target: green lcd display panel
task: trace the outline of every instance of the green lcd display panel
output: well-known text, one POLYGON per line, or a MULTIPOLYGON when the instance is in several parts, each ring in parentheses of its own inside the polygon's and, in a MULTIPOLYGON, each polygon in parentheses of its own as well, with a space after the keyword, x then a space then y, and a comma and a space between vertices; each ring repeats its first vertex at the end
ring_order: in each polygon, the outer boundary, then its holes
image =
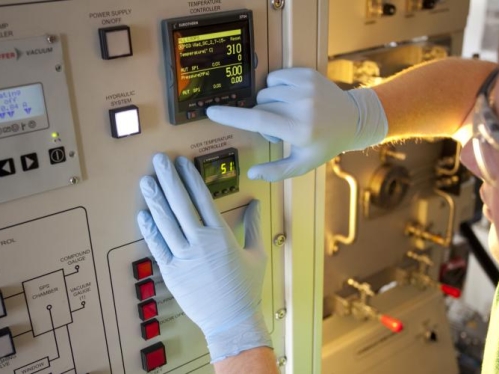
POLYGON ((229 148, 228 149, 205 155, 194 158, 194 163, 211 193, 214 198, 221 197, 239 191, 239 174, 238 153, 236 148, 229 148))
POLYGON ((255 93, 254 72, 256 67, 253 38, 252 12, 248 10, 240 10, 193 17, 178 18, 163 20, 162 25, 168 97, 169 120, 173 125, 194 121, 205 117, 206 108, 212 105, 229 105, 243 107, 255 106, 255 93))

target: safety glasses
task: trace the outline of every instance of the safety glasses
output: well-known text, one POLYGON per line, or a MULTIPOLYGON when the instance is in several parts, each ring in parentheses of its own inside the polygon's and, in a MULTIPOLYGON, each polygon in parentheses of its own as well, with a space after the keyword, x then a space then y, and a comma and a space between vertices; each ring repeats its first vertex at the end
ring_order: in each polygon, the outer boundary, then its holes
POLYGON ((492 72, 479 90, 474 108, 473 119, 473 133, 472 144, 476 160, 484 181, 496 187, 499 186, 499 118, 491 107, 489 101, 490 94, 499 73, 499 68, 492 72))

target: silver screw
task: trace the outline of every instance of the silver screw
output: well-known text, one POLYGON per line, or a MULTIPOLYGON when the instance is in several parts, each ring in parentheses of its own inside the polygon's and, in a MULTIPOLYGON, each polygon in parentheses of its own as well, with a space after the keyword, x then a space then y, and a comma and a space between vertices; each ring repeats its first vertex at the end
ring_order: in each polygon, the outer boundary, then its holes
POLYGON ((286 236, 283 234, 278 234, 274 239, 274 244, 277 246, 283 246, 286 240, 286 236))
POLYGON ((282 308, 275 312, 275 319, 277 320, 281 320, 285 318, 287 314, 287 310, 284 308, 282 308))
POLYGON ((57 37, 54 35, 48 35, 47 38, 47 42, 50 44, 52 44, 56 42, 57 41, 57 37))
POLYGON ((61 72, 62 70, 62 66, 61 65, 57 65, 56 64, 55 69, 57 72, 61 72))
POLYGON ((79 183, 79 181, 80 181, 78 177, 72 177, 69 179, 69 183, 72 185, 75 185, 79 183))
POLYGON ((74 151, 70 151, 69 153, 69 157, 73 158, 74 156, 75 158, 75 152, 74 151))
POLYGON ((276 10, 280 10, 284 8, 285 2, 285 0, 271 0, 272 7, 276 10))
POLYGON ((278 367, 282 367, 286 365, 287 361, 287 357, 286 356, 282 356, 277 359, 277 363, 278 367))

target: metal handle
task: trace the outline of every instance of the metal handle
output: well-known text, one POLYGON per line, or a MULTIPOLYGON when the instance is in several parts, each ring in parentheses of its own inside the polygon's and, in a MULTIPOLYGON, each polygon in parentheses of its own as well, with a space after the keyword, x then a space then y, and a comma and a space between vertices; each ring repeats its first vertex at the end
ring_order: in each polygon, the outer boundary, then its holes
POLYGON ((342 243, 347 245, 351 244, 355 241, 357 233, 358 187, 358 183, 355 177, 343 171, 340 166, 340 157, 338 156, 331 161, 332 169, 335 174, 340 178, 345 180, 350 187, 349 220, 349 231, 347 236, 339 234, 332 235, 328 238, 330 242, 327 250, 329 255, 335 254, 339 249, 338 244, 342 243))
POLYGON ((458 171, 460 166, 460 157, 461 149, 462 147, 460 143, 456 143, 456 152, 454 156, 455 157, 447 157, 443 159, 442 164, 446 165, 446 160, 448 160, 453 163, 452 165, 452 169, 450 169, 437 165, 436 168, 436 172, 437 176, 451 176, 455 175, 458 171))

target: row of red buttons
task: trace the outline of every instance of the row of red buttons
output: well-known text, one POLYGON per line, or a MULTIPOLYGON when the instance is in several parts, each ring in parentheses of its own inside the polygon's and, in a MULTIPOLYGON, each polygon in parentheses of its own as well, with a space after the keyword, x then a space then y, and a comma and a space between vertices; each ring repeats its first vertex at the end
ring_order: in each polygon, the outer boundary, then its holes
MULTIPOLYGON (((142 302, 138 306, 138 311, 140 319, 145 322, 141 322, 141 332, 144 340, 149 340, 160 335, 160 326, 159 321, 155 318, 158 314, 157 303, 153 298, 156 294, 155 285, 154 280, 150 279, 153 274, 153 268, 151 259, 145 258, 132 263, 133 272, 135 279, 140 282, 135 284, 137 298, 142 302)), ((148 372, 165 365, 167 362, 165 347, 161 341, 146 348, 141 350, 141 357, 143 369, 148 372)))

